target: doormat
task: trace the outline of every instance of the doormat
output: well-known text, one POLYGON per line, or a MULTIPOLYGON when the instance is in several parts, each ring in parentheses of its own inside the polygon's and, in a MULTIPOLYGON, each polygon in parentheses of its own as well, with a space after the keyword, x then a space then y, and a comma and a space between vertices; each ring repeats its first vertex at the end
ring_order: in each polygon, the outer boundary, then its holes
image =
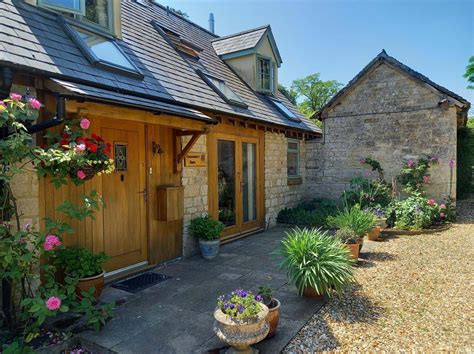
POLYGON ((152 272, 148 272, 146 273, 140 274, 136 276, 113 284, 112 287, 121 290, 126 291, 130 293, 136 293, 154 285, 172 278, 171 276, 156 273, 152 272))

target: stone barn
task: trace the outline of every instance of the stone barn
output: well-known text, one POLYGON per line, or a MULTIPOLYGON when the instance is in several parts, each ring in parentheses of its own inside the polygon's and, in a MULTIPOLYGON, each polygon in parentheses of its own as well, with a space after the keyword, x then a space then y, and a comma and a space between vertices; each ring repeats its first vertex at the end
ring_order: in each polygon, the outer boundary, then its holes
POLYGON ((431 183, 427 190, 430 195, 438 199, 442 199, 449 195, 456 198, 456 161, 457 129, 466 124, 470 103, 462 97, 435 83, 423 75, 413 70, 382 51, 323 108, 315 117, 322 120, 324 127, 324 137, 312 143, 313 147, 307 146, 312 157, 308 157, 308 186, 311 186, 311 194, 317 197, 336 198, 347 188, 352 177, 363 174, 366 168, 359 163, 362 158, 371 157, 379 161, 384 169, 386 180, 390 182, 398 175, 405 159, 416 159, 427 155, 439 157, 440 164, 430 169, 431 183))

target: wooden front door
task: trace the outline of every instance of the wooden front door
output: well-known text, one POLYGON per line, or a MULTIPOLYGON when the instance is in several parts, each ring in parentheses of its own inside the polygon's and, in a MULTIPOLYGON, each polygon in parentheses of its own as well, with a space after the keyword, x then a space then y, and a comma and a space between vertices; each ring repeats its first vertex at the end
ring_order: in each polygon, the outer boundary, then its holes
POLYGON ((224 134, 213 134, 210 143, 210 198, 214 199, 210 204, 210 212, 213 217, 224 223, 226 227, 222 235, 223 239, 234 237, 254 229, 258 229, 262 224, 263 211, 261 209, 262 187, 261 183, 262 178, 260 164, 260 139, 252 137, 246 137, 224 134))
POLYGON ((102 193, 106 206, 103 213, 103 249, 106 254, 111 257, 106 266, 107 270, 117 269, 139 263, 147 260, 147 245, 146 204, 147 200, 145 165, 145 129, 143 124, 132 122, 101 120, 100 125, 101 134, 104 139, 112 144, 112 157, 115 161, 115 171, 111 174, 102 176, 102 193))

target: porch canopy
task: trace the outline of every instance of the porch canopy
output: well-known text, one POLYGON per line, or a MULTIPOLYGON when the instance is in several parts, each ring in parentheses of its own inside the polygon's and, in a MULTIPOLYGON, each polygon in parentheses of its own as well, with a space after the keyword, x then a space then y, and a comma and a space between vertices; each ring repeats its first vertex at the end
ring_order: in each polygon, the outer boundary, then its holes
POLYGON ((50 78, 48 82, 48 88, 55 92, 59 92, 63 96, 81 100, 85 99, 98 102, 111 103, 117 105, 161 113, 166 113, 185 118, 196 120, 210 124, 217 124, 216 120, 195 109, 180 106, 164 102, 136 96, 129 95, 114 91, 62 80, 50 78))

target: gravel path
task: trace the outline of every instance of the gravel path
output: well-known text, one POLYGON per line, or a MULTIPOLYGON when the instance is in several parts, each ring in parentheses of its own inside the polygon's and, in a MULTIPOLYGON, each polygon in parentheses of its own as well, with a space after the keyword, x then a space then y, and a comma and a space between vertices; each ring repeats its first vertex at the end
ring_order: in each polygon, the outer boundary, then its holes
POLYGON ((396 351, 437 352, 441 351, 474 352, 474 212, 474 201, 466 203, 473 206, 468 212, 464 210, 459 222, 447 231, 430 235, 404 236, 389 239, 383 242, 365 242, 362 257, 355 272, 357 283, 340 297, 333 297, 301 330, 285 349, 287 353, 300 352, 335 351, 354 352, 380 350, 392 352, 396 351))

